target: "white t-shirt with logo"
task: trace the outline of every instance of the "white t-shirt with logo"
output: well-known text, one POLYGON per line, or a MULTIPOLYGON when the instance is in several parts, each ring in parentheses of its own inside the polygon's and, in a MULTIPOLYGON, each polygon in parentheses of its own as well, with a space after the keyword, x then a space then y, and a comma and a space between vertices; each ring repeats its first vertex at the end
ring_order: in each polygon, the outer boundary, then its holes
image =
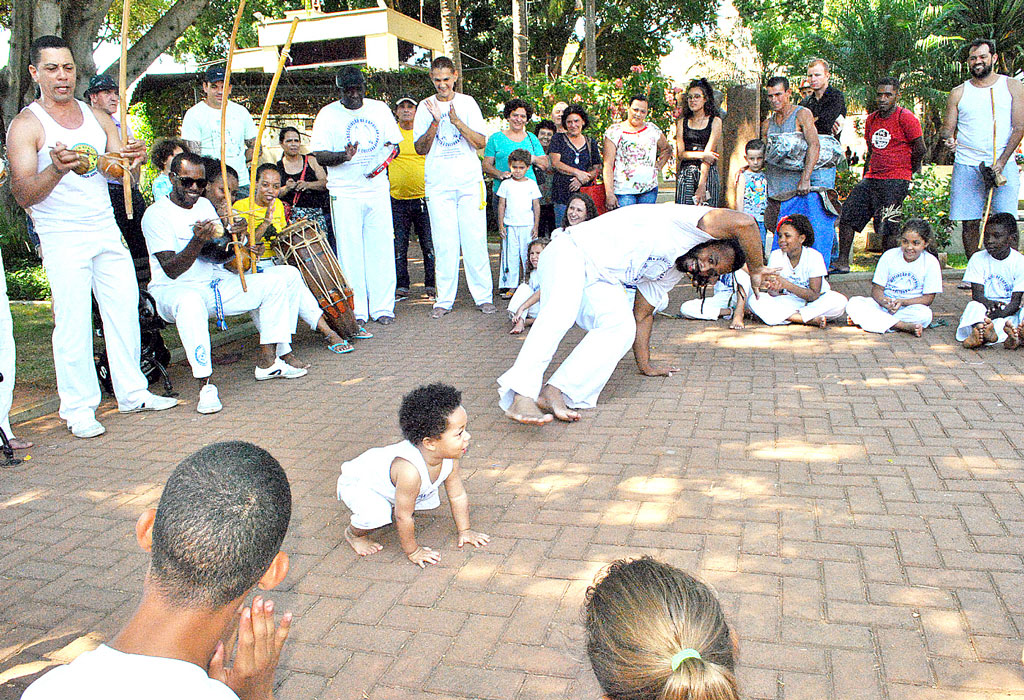
POLYGON ((197 222, 219 218, 215 209, 210 201, 201 197, 190 210, 175 205, 169 197, 158 200, 148 207, 140 222, 149 252, 149 260, 152 278, 149 284, 150 289, 165 285, 189 283, 200 284, 209 284, 214 272, 214 264, 198 257, 191 267, 175 279, 168 277, 154 253, 168 251, 179 252, 185 248, 193 237, 192 227, 197 222))
POLYGON ((541 199, 541 194, 536 181, 524 177, 521 181, 509 178, 501 182, 497 192, 497 196, 505 198, 505 206, 503 222, 505 226, 533 226, 534 221, 533 206, 533 201, 541 199))
MULTIPOLYGON (((249 173, 246 163, 246 140, 256 139, 257 128, 250 113, 238 103, 228 101, 226 113, 226 163, 237 171, 239 187, 250 185, 249 173)), ((212 108, 203 100, 187 110, 182 121, 181 132, 181 139, 199 143, 200 155, 220 159, 220 109, 212 108)))
MULTIPOLYGON (((821 294, 830 291, 830 286, 827 280, 827 268, 821 253, 815 249, 804 246, 801 251, 800 259, 794 268, 788 255, 780 249, 772 250, 767 264, 767 268, 779 268, 779 274, 793 284, 804 289, 810 289, 810 280, 815 277, 822 277, 821 294)), ((796 295, 786 290, 785 294, 796 295)))
POLYGON ((884 288, 885 296, 892 299, 905 299, 918 297, 929 294, 937 294, 942 292, 942 282, 940 265, 937 259, 927 251, 923 251, 914 262, 906 262, 901 248, 894 248, 885 252, 878 261, 872 282, 884 288))
POLYGON ((414 139, 419 140, 433 123, 433 119, 425 104, 431 100, 442 114, 435 136, 425 160, 425 183, 427 197, 432 192, 441 192, 464 189, 479 184, 483 179, 481 162, 476 150, 450 121, 448 113, 454 104, 459 119, 475 132, 485 135, 486 125, 479 107, 473 97, 455 92, 453 100, 446 102, 440 101, 434 96, 422 101, 417 107, 413 127, 414 139))
POLYGON ((983 249, 971 256, 963 277, 964 282, 981 284, 984 288, 984 295, 987 299, 1004 303, 1009 302, 1013 292, 1024 292, 1024 255, 1011 248, 1009 255, 1003 260, 996 259, 983 249))
POLYGON ((238 696, 226 685, 209 677, 207 671, 192 663, 177 659, 124 653, 105 645, 101 645, 94 650, 82 653, 69 664, 52 669, 30 685, 22 696, 22 700, 136 700, 142 697, 151 700, 238 700, 238 696))
POLYGON ((402 140, 402 135, 392 113, 384 102, 365 98, 362 105, 357 111, 348 109, 336 100, 321 109, 314 122, 310 146, 311 151, 343 152, 349 144, 358 144, 357 152, 352 159, 339 165, 326 168, 328 176, 327 182, 328 188, 348 196, 369 195, 391 190, 387 174, 383 172, 372 178, 365 177, 382 163, 390 152, 391 144, 398 145, 402 140))

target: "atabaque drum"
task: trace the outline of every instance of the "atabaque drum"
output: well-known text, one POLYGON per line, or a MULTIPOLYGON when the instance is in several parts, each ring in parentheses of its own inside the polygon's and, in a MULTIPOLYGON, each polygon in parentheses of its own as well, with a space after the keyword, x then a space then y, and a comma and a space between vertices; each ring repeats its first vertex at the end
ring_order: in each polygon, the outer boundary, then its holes
POLYGON ((325 316, 325 320, 333 330, 346 339, 353 337, 360 328, 354 314, 354 294, 345 277, 334 253, 330 249, 325 236, 314 222, 307 220, 298 220, 278 233, 274 245, 275 252, 280 262, 291 265, 299 269, 305 283, 316 299, 325 316))

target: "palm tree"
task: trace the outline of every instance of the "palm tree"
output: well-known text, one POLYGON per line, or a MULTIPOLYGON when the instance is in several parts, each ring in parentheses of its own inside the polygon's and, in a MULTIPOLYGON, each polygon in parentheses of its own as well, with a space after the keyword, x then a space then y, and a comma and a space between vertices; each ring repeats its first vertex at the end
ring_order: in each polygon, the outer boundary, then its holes
POLYGON ((1014 76, 1024 71, 1024 0, 961 0, 954 14, 955 27, 966 43, 976 38, 986 38, 994 40, 997 46, 999 72, 1014 76))

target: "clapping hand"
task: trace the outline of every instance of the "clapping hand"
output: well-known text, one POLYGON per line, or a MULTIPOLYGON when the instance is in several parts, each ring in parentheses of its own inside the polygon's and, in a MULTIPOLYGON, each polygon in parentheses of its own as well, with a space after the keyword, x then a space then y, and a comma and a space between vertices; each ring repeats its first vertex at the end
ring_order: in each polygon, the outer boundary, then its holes
POLYGON ((430 114, 435 122, 439 122, 442 117, 440 109, 435 98, 431 98, 424 101, 427 110, 430 114))
POLYGON ((253 600, 251 608, 242 605, 237 632, 237 647, 233 656, 234 662, 232 668, 224 668, 228 655, 228 649, 235 646, 234 638, 226 644, 219 642, 209 664, 208 673, 210 677, 223 683, 232 689, 241 700, 271 700, 273 696, 274 675, 283 646, 289 634, 292 617, 291 612, 285 613, 280 624, 276 626, 274 618, 274 602, 258 596, 253 600))

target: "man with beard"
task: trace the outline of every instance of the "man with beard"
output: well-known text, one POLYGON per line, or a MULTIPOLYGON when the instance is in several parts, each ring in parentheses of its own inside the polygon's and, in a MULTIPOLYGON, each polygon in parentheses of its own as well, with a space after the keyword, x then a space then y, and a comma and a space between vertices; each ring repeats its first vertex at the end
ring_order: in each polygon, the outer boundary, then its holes
POLYGON ((12 173, 11 188, 17 203, 28 211, 39 238, 44 265, 51 288, 54 318, 53 350, 61 417, 76 438, 93 438, 106 432, 94 415, 102 397, 94 366, 91 297, 95 295, 103 321, 103 332, 119 411, 128 412, 165 410, 178 404, 174 398, 153 395, 140 368, 141 345, 138 312, 138 288, 131 257, 122 243, 110 201, 107 184, 97 166, 97 155, 117 151, 134 166, 144 159, 146 145, 131 138, 124 144, 107 112, 94 109, 75 99, 76 65, 67 41, 58 36, 41 36, 31 44, 29 73, 41 94, 11 121, 6 140, 12 173))
POLYGON ((320 110, 314 122, 310 148, 319 163, 327 169, 332 215, 339 261, 354 292, 355 317, 362 323, 371 318, 383 326, 394 322, 396 279, 393 226, 389 181, 385 171, 374 174, 394 146, 401 143, 402 136, 394 117, 385 103, 365 98, 365 78, 357 67, 342 68, 336 79, 342 97, 320 110))
POLYGON ((987 190, 979 165, 984 164, 1005 178, 1005 183, 994 189, 990 214, 1006 212, 1016 215, 1018 205, 1019 171, 1013 155, 1024 134, 1024 87, 1020 81, 994 72, 997 57, 995 41, 988 39, 976 39, 970 44, 967 62, 971 77, 951 92, 947 101, 945 116, 940 134, 949 150, 956 150, 951 184, 950 220, 962 221, 962 239, 965 254, 969 257, 978 250, 980 239, 980 220, 985 212, 987 190), (993 144, 993 120, 995 136, 993 144))
POLYGON ((573 408, 591 408, 631 343, 638 370, 646 376, 672 376, 677 367, 651 365, 649 343, 655 309, 666 307, 669 293, 687 273, 699 287, 714 281, 719 275, 735 271, 748 264, 755 294, 765 273, 758 226, 753 217, 731 210, 676 204, 645 204, 623 208, 567 229, 543 251, 538 268, 541 300, 538 316, 512 367, 498 379, 500 404, 507 417, 524 424, 541 425, 552 420, 575 421, 581 416, 573 408), (543 375, 562 339, 575 322, 589 332, 543 387, 543 375), (637 288, 631 315, 626 287, 637 288))

